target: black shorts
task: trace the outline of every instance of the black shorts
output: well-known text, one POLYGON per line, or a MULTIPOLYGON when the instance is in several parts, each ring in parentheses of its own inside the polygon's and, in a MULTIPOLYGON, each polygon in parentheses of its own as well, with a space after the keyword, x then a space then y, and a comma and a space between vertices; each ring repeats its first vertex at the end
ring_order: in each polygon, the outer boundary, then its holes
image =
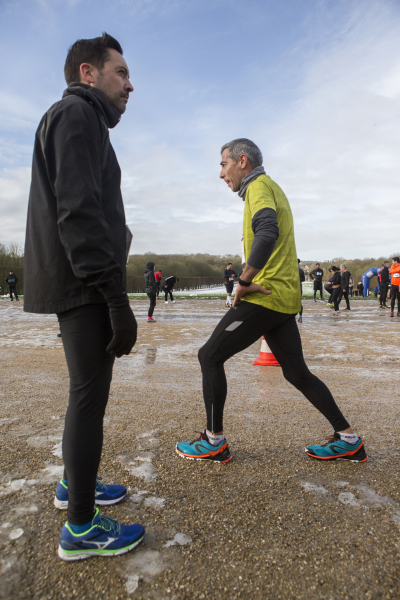
POLYGON ((322 281, 320 280, 314 280, 314 291, 322 290, 322 281))
POLYGON ((234 282, 232 281, 228 281, 230 282, 225 282, 225 285, 227 294, 231 294, 233 291, 234 286, 234 282))

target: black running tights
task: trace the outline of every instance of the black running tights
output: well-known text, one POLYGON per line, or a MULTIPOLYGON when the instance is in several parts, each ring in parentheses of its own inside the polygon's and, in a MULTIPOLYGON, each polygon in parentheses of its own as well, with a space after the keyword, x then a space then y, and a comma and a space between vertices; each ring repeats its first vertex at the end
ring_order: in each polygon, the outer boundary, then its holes
POLYGON ((173 297, 172 290, 171 288, 165 288, 165 301, 168 301, 168 293, 172 302, 173 301, 173 297))
POLYGON ((114 356, 105 351, 112 337, 112 331, 107 304, 88 304, 63 312, 58 315, 63 344, 70 378, 69 402, 66 414, 62 446, 65 469, 64 477, 68 482, 68 522, 75 525, 85 524, 93 518, 94 510, 96 478, 100 461, 103 439, 103 419, 107 404, 114 360, 114 356))
MULTIPOLYGON (((207 416, 207 430, 216 433, 223 431, 223 413, 227 390, 227 383, 223 365, 226 361, 264 336, 269 347, 281 366, 284 377, 302 393, 328 420, 336 431, 343 431, 350 426, 341 413, 326 385, 310 372, 304 360, 300 336, 294 315, 280 313, 249 302, 241 301, 237 308, 231 308, 222 319, 207 342, 199 351, 199 357, 203 378, 203 392, 207 416)), ((239 392, 246 396, 246 385, 243 381, 243 387, 239 392)))
POLYGON ((342 291, 340 286, 336 288, 333 288, 332 291, 332 301, 334 304, 334 310, 337 311, 339 310, 339 304, 342 291))
POLYGON ((394 312, 396 301, 397 297, 397 301, 398 311, 400 311, 400 299, 399 286, 396 286, 392 284, 390 289, 391 291, 391 312, 394 312))
POLYGON ((156 294, 154 293, 147 293, 148 296, 150 301, 150 305, 148 311, 148 317, 152 317, 156 304, 156 294))

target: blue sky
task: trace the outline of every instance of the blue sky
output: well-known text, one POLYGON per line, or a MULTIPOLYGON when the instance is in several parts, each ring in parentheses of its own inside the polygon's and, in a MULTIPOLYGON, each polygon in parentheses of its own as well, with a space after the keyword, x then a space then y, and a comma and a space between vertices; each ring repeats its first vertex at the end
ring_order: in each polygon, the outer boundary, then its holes
POLYGON ((398 210, 400 183, 400 57, 397 46, 400 35, 400 4, 390 0, 289 0, 224 0, 220 1, 164 0, 3 0, 0 6, 0 47, 2 54, 0 102, 0 243, 23 243, 34 133, 43 113, 64 91, 63 67, 68 47, 78 38, 98 36, 105 30, 121 42, 135 89, 121 122, 110 134, 120 163, 127 220, 134 235, 132 252, 205 252, 216 254, 239 253, 243 204, 219 178, 220 145, 236 137, 250 137, 263 151, 265 171, 284 189, 293 209, 298 256, 305 259, 349 258, 384 255, 400 250, 396 228, 390 224, 398 210))

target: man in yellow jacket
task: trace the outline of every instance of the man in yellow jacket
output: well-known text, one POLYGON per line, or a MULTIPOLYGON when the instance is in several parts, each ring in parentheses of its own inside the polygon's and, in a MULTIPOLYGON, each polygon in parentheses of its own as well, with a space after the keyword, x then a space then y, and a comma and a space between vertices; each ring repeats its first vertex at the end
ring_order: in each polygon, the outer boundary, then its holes
POLYGON ((396 300, 397 297, 397 304, 398 308, 397 315, 399 318, 400 314, 400 291, 399 293, 400 285, 400 260, 397 256, 392 258, 392 265, 389 271, 391 274, 391 286, 390 290, 391 304, 391 317, 394 317, 394 312, 396 300))
MULTIPOLYGON (((176 449, 180 456, 190 459, 228 462, 232 459, 223 430, 223 413, 227 390, 227 384, 224 369, 225 361, 246 348, 263 336, 282 368, 283 374, 329 421, 335 431, 326 444, 306 447, 308 456, 323 460, 346 459, 363 463, 367 458, 363 442, 353 431, 341 413, 326 385, 310 372, 304 360, 300 337, 295 317, 301 308, 300 284, 292 214, 289 203, 283 191, 264 171, 261 150, 251 141, 242 137, 224 145, 221 150, 222 157, 220 178, 224 180, 233 192, 237 192, 244 202, 243 236, 242 243, 244 269, 239 279, 233 305, 217 326, 209 340, 198 352, 203 378, 203 392, 207 416, 207 426, 198 439, 190 443, 178 443, 176 449)), ((246 388, 239 390, 245 399, 246 388)))

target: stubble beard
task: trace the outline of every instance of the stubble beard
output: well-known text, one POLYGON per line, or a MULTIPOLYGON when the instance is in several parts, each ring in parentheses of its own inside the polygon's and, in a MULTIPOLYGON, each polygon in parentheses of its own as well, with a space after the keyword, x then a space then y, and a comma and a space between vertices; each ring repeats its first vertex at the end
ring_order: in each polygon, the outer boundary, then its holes
POLYGON ((118 91, 118 92, 110 90, 109 86, 105 83, 103 74, 100 71, 98 78, 96 82, 96 87, 102 91, 106 96, 111 106, 112 106, 122 115, 126 110, 126 102, 121 98, 126 97, 126 93, 118 91))

